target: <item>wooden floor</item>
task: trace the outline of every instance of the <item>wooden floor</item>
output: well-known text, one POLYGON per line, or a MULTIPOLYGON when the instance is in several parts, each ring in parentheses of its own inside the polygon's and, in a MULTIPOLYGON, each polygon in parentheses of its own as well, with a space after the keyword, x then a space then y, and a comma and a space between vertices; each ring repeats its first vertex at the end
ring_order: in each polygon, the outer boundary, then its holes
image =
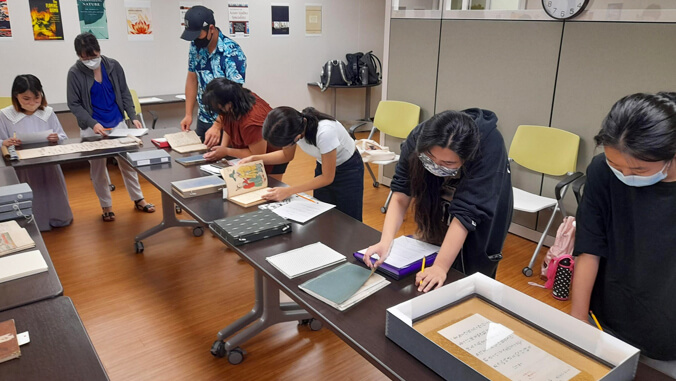
MULTIPOLYGON (((118 187, 112 194, 117 221, 110 223, 102 222, 99 205, 89 178, 88 166, 64 170, 75 219, 71 226, 46 232, 43 236, 67 296, 71 297, 111 380, 262 380, 283 379, 306 380, 328 379, 371 380, 385 379, 384 375, 327 329, 316 332, 292 323, 284 323, 270 328, 244 345, 247 355, 243 364, 232 366, 224 359, 213 358, 209 351, 218 331, 250 310, 254 300, 252 268, 210 234, 194 238, 189 229, 173 228, 145 240, 145 252, 141 256, 134 253, 133 236, 161 221, 161 212, 147 214, 135 211, 116 167, 109 165, 112 182, 118 187)), ((532 242, 509 235, 497 279, 567 313, 570 303, 555 300, 547 290, 527 285, 528 281, 538 281, 536 277, 526 279, 521 273, 535 247, 532 242)), ((373 188, 366 172, 364 199, 364 222, 380 231, 384 217, 379 211, 390 190, 386 187, 373 188)), ((313 176, 314 161, 300 150, 282 180, 290 184, 298 184, 313 176)), ((160 193, 148 183, 141 179, 144 195, 151 202, 160 203, 160 193)), ((402 226, 401 235, 414 232, 414 224, 410 215, 402 226)), ((385 316, 372 316, 381 320, 385 316)))

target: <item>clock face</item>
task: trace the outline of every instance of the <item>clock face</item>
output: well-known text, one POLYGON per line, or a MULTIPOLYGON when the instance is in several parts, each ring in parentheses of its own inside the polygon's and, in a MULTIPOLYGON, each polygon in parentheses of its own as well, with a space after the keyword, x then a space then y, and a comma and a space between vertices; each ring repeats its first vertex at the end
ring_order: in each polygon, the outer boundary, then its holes
POLYGON ((560 19, 560 20, 573 18, 583 12, 589 0, 542 0, 542 4, 545 11, 548 15, 556 19, 560 19))

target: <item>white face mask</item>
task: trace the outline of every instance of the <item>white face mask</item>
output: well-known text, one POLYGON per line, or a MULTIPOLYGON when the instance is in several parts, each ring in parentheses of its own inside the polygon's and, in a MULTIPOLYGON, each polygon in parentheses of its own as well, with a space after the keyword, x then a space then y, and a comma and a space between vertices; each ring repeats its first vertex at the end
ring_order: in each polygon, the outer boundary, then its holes
POLYGON ((82 60, 82 63, 87 67, 92 70, 95 70, 100 67, 101 61, 101 57, 96 57, 96 58, 88 60, 82 60))
POLYGON ((611 170, 620 181, 629 186, 638 187, 650 186, 655 184, 663 180, 667 177, 667 173, 665 171, 670 163, 665 163, 664 167, 658 172, 652 175, 648 176, 644 176, 632 175, 626 176, 621 172, 613 167, 606 161, 611 170))

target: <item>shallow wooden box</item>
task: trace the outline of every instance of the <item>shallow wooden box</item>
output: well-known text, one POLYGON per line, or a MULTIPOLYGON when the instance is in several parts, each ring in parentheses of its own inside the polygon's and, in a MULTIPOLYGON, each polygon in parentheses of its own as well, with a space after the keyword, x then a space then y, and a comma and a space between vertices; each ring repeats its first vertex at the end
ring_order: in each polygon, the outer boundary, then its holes
POLYGON ((633 380, 639 357, 639 350, 610 335, 600 331, 594 327, 490 278, 478 273, 390 308, 386 312, 386 336, 445 379, 468 380, 509 379, 463 349, 437 333, 439 328, 450 325, 476 313, 487 315, 488 319, 507 327, 525 341, 576 368, 590 369, 588 373, 582 372, 570 380, 601 380, 606 381, 633 380))

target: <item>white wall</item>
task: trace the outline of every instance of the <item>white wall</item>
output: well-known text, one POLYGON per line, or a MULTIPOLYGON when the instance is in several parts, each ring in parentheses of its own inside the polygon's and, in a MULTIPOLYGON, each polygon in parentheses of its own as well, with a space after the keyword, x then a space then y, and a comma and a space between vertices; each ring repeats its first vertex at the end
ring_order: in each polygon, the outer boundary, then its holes
MULTIPOLYGON (((345 59, 345 53, 371 50, 382 59, 385 15, 385 0, 311 0, 306 3, 323 4, 323 35, 319 37, 305 37, 305 1, 285 0, 290 6, 290 36, 271 36, 271 1, 249 0, 251 36, 236 40, 242 47, 249 60, 245 86, 256 92, 273 106, 287 105, 300 108, 310 105, 329 113, 333 100, 331 91, 320 93, 318 89, 308 88, 307 82, 318 80, 321 67, 328 59, 345 59)), ((187 70, 187 53, 189 43, 180 39, 179 0, 151 0, 154 40, 145 42, 127 41, 124 0, 106 0, 110 40, 100 40, 102 53, 120 61, 125 70, 129 86, 136 89, 140 96, 145 96, 183 92, 187 70)), ((73 39, 80 33, 76 0, 60 0, 65 39, 61 41, 33 41, 28 1, 9 0, 9 9, 14 37, 8 40, 0 39, 0 60, 2 67, 0 78, 0 96, 9 96, 13 79, 18 74, 31 73, 41 78, 49 102, 55 103, 66 102, 66 77, 68 69, 77 59, 73 46, 73 39)), ((337 116, 341 119, 356 119, 363 116, 364 89, 347 89, 338 92, 337 116)), ((202 0, 202 4, 214 10, 217 26, 227 32, 227 0, 202 0)), ((382 94, 379 86, 372 91, 372 115, 382 94)))

